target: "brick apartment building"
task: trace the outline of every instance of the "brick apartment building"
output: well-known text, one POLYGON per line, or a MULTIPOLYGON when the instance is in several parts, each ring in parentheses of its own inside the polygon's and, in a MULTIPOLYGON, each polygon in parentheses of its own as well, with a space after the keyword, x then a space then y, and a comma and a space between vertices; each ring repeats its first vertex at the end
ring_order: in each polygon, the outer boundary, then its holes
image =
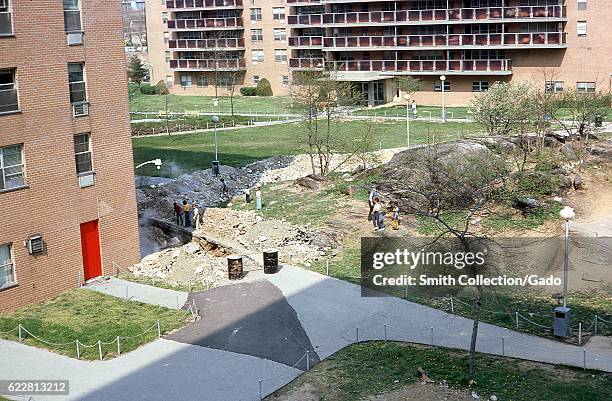
POLYGON ((531 81, 545 86, 545 72, 554 74, 547 86, 554 90, 572 87, 587 91, 596 88, 609 88, 612 69, 612 42, 607 28, 612 25, 612 4, 607 0, 288 0, 176 0, 170 1, 146 0, 153 76, 156 81, 163 79, 174 85, 172 92, 211 94, 210 71, 218 53, 206 51, 212 47, 224 49, 229 61, 221 63, 228 70, 237 68, 245 72, 241 85, 253 85, 259 78, 268 77, 277 94, 287 94, 289 78, 295 71, 324 68, 337 70, 340 79, 354 82, 371 106, 402 98, 394 82, 395 76, 410 75, 423 80, 423 90, 414 96, 419 103, 435 104, 440 102, 442 87, 440 76, 446 76, 444 87, 448 104, 466 104, 474 93, 485 90, 496 81, 531 81), (229 31, 236 40, 229 43, 202 39, 217 37, 219 31, 229 31))
POLYGON ((77 286, 80 281, 111 273, 114 265, 124 268, 139 260, 139 246, 129 119, 121 2, 91 0, 29 1, 0 0, 0 313, 50 298, 77 286))

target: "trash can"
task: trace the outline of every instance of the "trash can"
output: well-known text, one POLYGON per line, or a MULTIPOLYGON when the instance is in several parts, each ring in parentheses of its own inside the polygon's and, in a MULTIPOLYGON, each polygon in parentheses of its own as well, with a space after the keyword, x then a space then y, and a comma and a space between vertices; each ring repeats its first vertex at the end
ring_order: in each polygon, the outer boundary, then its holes
POLYGON ((278 269, 278 250, 274 249, 270 249, 263 252, 264 273, 267 274, 273 274, 277 273, 278 269))
POLYGON ((240 280, 243 276, 243 260, 241 256, 237 255, 231 255, 227 257, 228 267, 228 278, 231 280, 240 280))
POLYGON ((554 319, 553 334, 558 337, 567 338, 571 337, 571 309, 566 307, 560 307, 554 308, 554 319))
POLYGON ((219 175, 220 169, 219 165, 220 165, 219 161, 217 160, 216 160, 212 162, 212 169, 213 173, 215 176, 219 175))

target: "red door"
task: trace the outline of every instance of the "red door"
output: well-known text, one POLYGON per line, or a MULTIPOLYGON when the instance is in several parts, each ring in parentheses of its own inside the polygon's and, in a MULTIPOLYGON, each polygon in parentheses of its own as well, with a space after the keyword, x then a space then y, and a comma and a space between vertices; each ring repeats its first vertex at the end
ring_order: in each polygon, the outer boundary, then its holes
POLYGON ((102 275, 102 270, 98 224, 98 220, 93 221, 81 224, 80 227, 84 273, 85 281, 102 275))

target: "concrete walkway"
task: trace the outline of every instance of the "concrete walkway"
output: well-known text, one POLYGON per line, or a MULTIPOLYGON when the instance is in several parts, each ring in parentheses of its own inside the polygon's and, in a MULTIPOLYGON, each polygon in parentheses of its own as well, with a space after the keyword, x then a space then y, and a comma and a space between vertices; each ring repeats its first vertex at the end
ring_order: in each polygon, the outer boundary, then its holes
POLYGON ((111 277, 106 280, 102 279, 88 284, 84 288, 120 298, 151 304, 157 305, 173 309, 182 309, 188 298, 188 293, 141 284, 113 277, 111 277))

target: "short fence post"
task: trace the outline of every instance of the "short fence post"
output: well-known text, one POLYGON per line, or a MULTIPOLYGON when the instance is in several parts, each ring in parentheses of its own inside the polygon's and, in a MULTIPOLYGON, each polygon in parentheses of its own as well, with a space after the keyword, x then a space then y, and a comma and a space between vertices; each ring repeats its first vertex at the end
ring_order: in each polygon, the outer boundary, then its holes
POLYGON ((75 341, 76 345, 77 359, 80 359, 80 352, 79 341, 77 340, 75 341))
POLYGON ((103 358, 102 351, 102 347, 101 340, 98 341, 99 355, 99 359, 102 360, 103 358))
POLYGON ((121 354, 120 343, 120 338, 118 335, 116 339, 117 343, 117 355, 120 355, 121 354))
POLYGON ((180 304, 179 295, 176 296, 177 305, 177 309, 180 309, 180 304))
POLYGON ((455 314, 454 313, 454 302, 453 297, 454 296, 450 295, 450 299, 451 313, 455 314))
POLYGON ((125 294, 125 299, 128 300, 129 300, 129 287, 130 286, 126 285, 125 294))
POLYGON ((516 328, 517 330, 519 327, 519 315, 518 311, 516 312, 515 312, 516 328))
POLYGON ((306 350, 306 370, 309 371, 310 369, 309 351, 310 350, 306 350))
POLYGON ((360 342, 359 341, 359 329, 360 328, 356 327, 356 343, 360 342))
POLYGON ((326 275, 329 276, 329 259, 327 259, 326 262, 326 275))
POLYGON ((386 343, 387 340, 387 324, 384 324, 384 339, 386 343))
POLYGON ((157 320, 156 325, 157 325, 157 329, 158 337, 161 337, 161 333, 160 320, 157 320))
POLYGON ((583 350, 583 369, 587 370, 586 369, 586 351, 588 350, 584 349, 583 350))
POLYGON ((597 334, 597 327, 598 321, 598 317, 599 316, 595 315, 594 320, 594 334, 597 334))
POLYGON ((18 324, 18 333, 19 341, 23 341, 22 329, 22 325, 20 324, 18 324))
POLYGON ((582 341, 582 323, 579 323, 578 334, 578 344, 581 345, 582 341))
POLYGON ((408 286, 406 286, 405 291, 405 299, 408 299, 408 286))
POLYGON ((259 382, 259 400, 262 400, 262 380, 257 381, 259 382))
POLYGON ((501 338, 502 344, 502 356, 505 356, 505 337, 502 336, 501 338))
POLYGON ((430 327, 431 335, 431 345, 433 348, 434 344, 434 327, 430 327))

